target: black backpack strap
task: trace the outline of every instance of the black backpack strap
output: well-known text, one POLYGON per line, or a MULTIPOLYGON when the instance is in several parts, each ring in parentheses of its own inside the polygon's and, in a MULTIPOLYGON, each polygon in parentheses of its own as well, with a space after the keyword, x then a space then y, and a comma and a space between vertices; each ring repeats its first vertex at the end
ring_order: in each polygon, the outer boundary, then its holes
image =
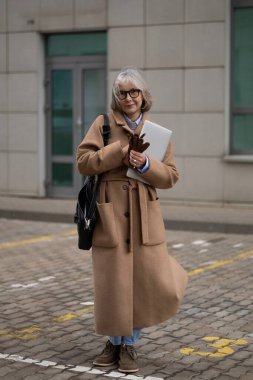
MULTIPOLYGON (((109 118, 107 113, 103 114, 104 118, 103 131, 103 136, 104 146, 108 145, 109 138, 110 136, 110 129, 109 118)), ((95 191, 97 194, 98 189, 102 179, 103 174, 99 174, 98 176, 96 189, 95 191)))
MULTIPOLYGON (((89 209, 87 214, 91 218, 94 213, 96 208, 96 200, 97 196, 101 181, 102 181, 103 174, 99 174, 97 180, 95 188, 93 194, 89 209)), ((109 118, 107 113, 103 114, 104 118, 103 131, 103 136, 104 146, 108 145, 109 138, 110 136, 110 129, 109 118)))
POLYGON ((102 115, 104 116, 104 117, 103 134, 104 146, 108 145, 108 143, 110 135, 110 129, 109 118, 107 113, 106 113, 102 115))

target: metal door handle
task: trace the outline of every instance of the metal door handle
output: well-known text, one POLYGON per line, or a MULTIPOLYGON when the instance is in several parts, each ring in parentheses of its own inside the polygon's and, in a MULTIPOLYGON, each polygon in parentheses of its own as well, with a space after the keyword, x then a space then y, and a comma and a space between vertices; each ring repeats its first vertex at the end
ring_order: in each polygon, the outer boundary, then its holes
POLYGON ((80 116, 77 118, 76 125, 79 127, 83 126, 82 125, 82 120, 80 116))

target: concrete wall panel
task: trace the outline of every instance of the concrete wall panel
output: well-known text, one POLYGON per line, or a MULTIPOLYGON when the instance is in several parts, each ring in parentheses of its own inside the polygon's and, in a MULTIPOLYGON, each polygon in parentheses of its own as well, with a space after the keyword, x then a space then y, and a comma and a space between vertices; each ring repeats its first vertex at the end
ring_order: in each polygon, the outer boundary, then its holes
POLYGON ((146 76, 147 82, 152 91, 154 102, 152 109, 157 112, 166 111, 183 111, 183 70, 150 70, 146 72, 146 76))
POLYGON ((140 27, 132 27, 130 28, 116 28, 110 29, 108 41, 109 41, 108 61, 109 69, 120 69, 125 66, 132 65, 139 67, 143 67, 144 61, 144 28, 140 27))
MULTIPOLYGON (((0 113, 0 151, 5 152, 8 150, 8 117, 6 113, 0 113)), ((0 172, 0 177, 1 175, 1 170, 0 172)))
POLYGON ((252 167, 252 163, 245 164, 239 163, 224 163, 224 199, 228 202, 253 202, 253 184, 252 167))
POLYGON ((10 114, 9 119, 9 150, 13 152, 37 152, 38 148, 37 135, 37 118, 36 114, 20 114, 10 114))
POLYGON ((34 71, 38 71, 38 38, 36 33, 14 33, 9 35, 9 71, 12 72, 18 71, 17 72, 25 71, 23 72, 34 71))
POLYGON ((6 4, 7 0, 0 0, 0 32, 6 32, 6 25, 7 27, 6 18, 6 11, 7 7, 6 4))
POLYGON ((184 0, 146 0, 146 20, 147 24, 169 24, 182 23, 184 19, 184 0))
POLYGON ((8 89, 7 82, 8 75, 4 74, 0 74, 0 112, 6 112, 8 108, 8 99, 7 101, 8 94, 7 87, 8 89))
POLYGON ((107 17, 106 0, 75 0, 74 4, 75 8, 74 9, 74 28, 105 28, 107 25, 107 17))
POLYGON ((0 192, 6 192, 8 189, 8 153, 4 153, 0 152, 0 174, 1 172, 0 179, 0 192))
POLYGON ((37 157, 37 155, 32 153, 11 153, 9 160, 9 189, 10 193, 37 194, 38 182, 37 157))
POLYGON ((108 23, 109 27, 116 26, 121 26, 144 25, 144 0, 108 0, 108 23))
POLYGON ((185 26, 185 66, 187 67, 196 66, 200 67, 201 66, 220 66, 224 65, 225 59, 225 36, 224 23, 204 23, 202 24, 189 24, 185 26))
POLYGON ((186 22, 207 21, 225 20, 226 0, 185 0, 185 18, 186 22))
POLYGON ((164 25, 162 26, 157 26, 147 27, 146 38, 146 67, 149 68, 155 67, 156 68, 163 67, 167 68, 172 67, 182 67, 184 63, 183 43, 184 41, 184 30, 182 25, 164 25))
POLYGON ((39 26, 39 12, 40 0, 8 0, 7 5, 8 3, 8 30, 13 32, 22 31, 33 31, 38 30, 39 26))
MULTIPOLYGON (((171 189, 168 193, 171 199, 179 199, 191 201, 220 201, 223 196, 223 169, 219 158, 188 157, 186 158, 181 158, 181 163, 179 167, 180 175, 180 179, 176 187, 171 189)), ((180 162, 180 158, 176 158, 176 163, 180 162)))
POLYGON ((5 72, 7 69, 7 56, 6 58, 7 52, 6 35, 7 34, 1 33, 0 36, 0 72, 5 72))
POLYGON ((21 74, 9 74, 9 112, 37 112, 38 106, 37 102, 38 98, 38 94, 37 77, 35 73, 25 73, 21 74))
POLYGON ((224 114, 205 114, 201 113, 199 114, 185 114, 183 118, 183 134, 182 138, 183 142, 182 147, 182 152, 179 153, 183 155, 209 157, 218 157, 223 155, 224 151, 224 114))
POLYGON ((73 0, 40 0, 40 13, 39 18, 40 16, 39 24, 40 30, 47 31, 54 31, 68 29, 73 29, 73 0))
POLYGON ((0 32, 5 32, 7 27, 6 18, 7 20, 6 14, 7 4, 6 6, 7 0, 0 0, 0 32))
POLYGON ((221 68, 216 68, 204 69, 187 69, 185 75, 185 107, 186 111, 198 111, 202 112, 215 111, 224 111, 224 70, 221 68))

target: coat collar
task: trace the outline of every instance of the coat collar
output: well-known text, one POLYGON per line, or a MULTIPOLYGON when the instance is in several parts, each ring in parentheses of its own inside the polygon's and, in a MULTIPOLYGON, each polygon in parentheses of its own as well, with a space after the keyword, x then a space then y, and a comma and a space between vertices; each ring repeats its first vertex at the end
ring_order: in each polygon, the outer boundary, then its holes
MULTIPOLYGON (((127 123, 122 113, 118 112, 112 112, 112 115, 115 121, 116 125, 122 128, 128 132, 133 133, 133 132, 127 124, 127 123)), ((143 126, 144 122, 148 117, 148 115, 147 113, 143 113, 143 116, 141 121, 136 129, 134 133, 138 134, 139 135, 143 126)))

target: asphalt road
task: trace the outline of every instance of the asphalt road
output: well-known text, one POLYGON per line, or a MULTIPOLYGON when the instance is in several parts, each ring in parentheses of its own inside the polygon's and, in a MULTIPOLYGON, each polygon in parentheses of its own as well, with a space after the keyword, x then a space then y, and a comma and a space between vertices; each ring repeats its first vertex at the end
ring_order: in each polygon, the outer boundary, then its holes
POLYGON ((176 316, 165 323, 144 330, 137 347, 140 370, 137 374, 127 376, 117 371, 117 365, 103 370, 92 365, 92 360, 102 349, 108 337, 94 335, 93 318, 93 295, 91 261, 91 253, 78 250, 74 225, 66 224, 0 219, 0 266, 1 270, 0 287, 1 310, 0 317, 0 379, 15 380, 24 379, 28 380, 101 379, 122 377, 129 380, 188 379, 230 379, 253 380, 253 236, 249 235, 224 234, 200 232, 167 231, 169 252, 184 266, 189 275, 189 283, 184 302, 176 316))

